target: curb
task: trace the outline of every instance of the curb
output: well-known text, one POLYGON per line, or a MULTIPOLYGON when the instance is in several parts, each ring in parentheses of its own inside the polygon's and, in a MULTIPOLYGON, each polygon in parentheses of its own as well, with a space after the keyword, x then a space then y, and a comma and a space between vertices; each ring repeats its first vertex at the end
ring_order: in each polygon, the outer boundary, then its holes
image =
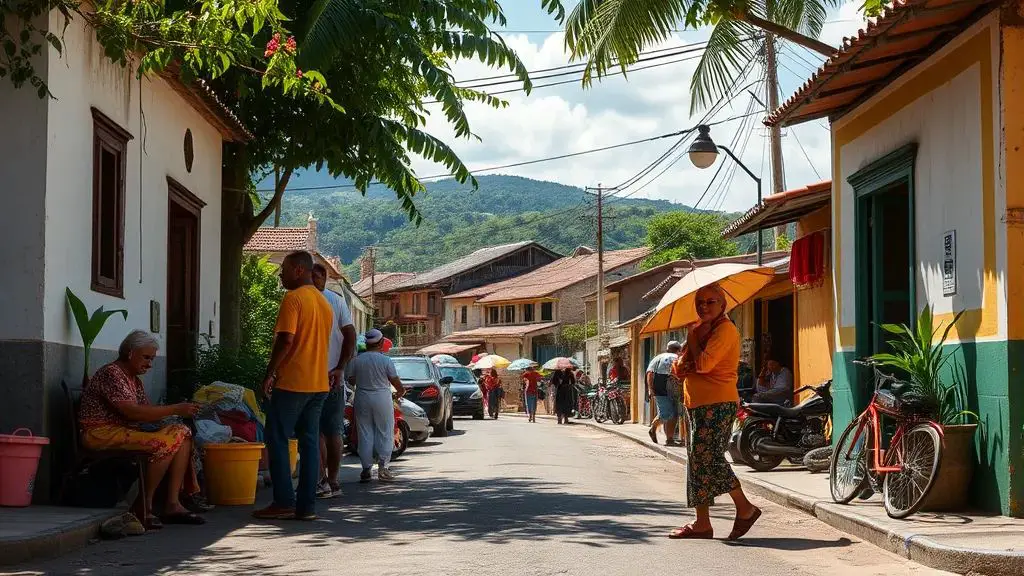
MULTIPOLYGON (((851 507, 838 505, 830 501, 823 501, 758 478, 752 473, 736 471, 747 492, 787 508, 803 512, 843 532, 848 533, 887 551, 931 568, 962 574, 981 574, 987 576, 1019 576, 1024 574, 1024 552, 1017 552, 975 549, 949 545, 938 542, 929 536, 909 531, 904 532, 894 531, 885 526, 852 511, 851 507)), ((631 441, 684 466, 687 461, 686 457, 618 430, 581 419, 578 423, 631 441)))
POLYGON ((75 522, 22 538, 0 538, 0 565, 11 565, 29 561, 53 558, 84 547, 92 540, 98 537, 101 525, 110 518, 122 515, 124 510, 114 509, 99 511, 75 522))

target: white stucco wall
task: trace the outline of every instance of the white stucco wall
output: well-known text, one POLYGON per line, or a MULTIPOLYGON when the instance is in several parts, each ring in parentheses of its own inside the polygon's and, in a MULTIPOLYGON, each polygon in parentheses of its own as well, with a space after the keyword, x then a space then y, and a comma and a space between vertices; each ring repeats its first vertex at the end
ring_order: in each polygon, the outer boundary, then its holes
MULTIPOLYGON (((915 171, 914 198, 916 236, 917 296, 918 304, 932 303, 937 314, 982 308, 983 304, 984 239, 983 214, 983 171, 999 171, 997 152, 989 166, 982 163, 982 68, 976 63, 945 83, 895 111, 887 118, 839 149, 838 197, 841 236, 835 244, 836 260, 842 264, 836 285, 841 286, 839 328, 855 325, 856 278, 855 257, 856 232, 854 191, 847 179, 864 166, 909 143, 918 143, 915 171), (943 237, 946 230, 956 230, 958 294, 945 298, 942 288, 943 237)), ((862 114, 925 71, 932 65, 994 22, 990 17, 973 28, 913 71, 834 124, 832 133, 863 121, 862 114)), ((1005 270, 1005 224, 1001 221, 1005 202, 1005 185, 1001 177, 995 177, 996 270, 1005 270)), ((993 141, 985 144, 999 150, 998 60, 997 31, 992 32, 992 79, 993 141)), ((984 306, 999 306, 999 333, 1006 334, 1003 274, 997 273, 997 302, 984 302, 984 306)))
MULTIPOLYGON (((107 309, 123 308, 129 311, 128 323, 114 317, 96 342, 97 349, 115 349, 128 329, 150 327, 150 300, 157 300, 161 306, 160 340, 164 342, 166 324, 168 176, 176 180, 206 204, 201 213, 199 331, 206 333, 213 319, 213 334, 219 334, 216 310, 219 293, 221 135, 160 78, 137 79, 131 66, 125 69, 107 61, 91 30, 76 18, 64 33, 65 48, 62 56, 50 49, 49 85, 56 98, 49 101, 46 185, 46 255, 45 260, 44 337, 47 341, 80 345, 80 340, 66 307, 64 289, 69 286, 91 310, 103 304, 107 309), (93 122, 90 107, 95 107, 133 135, 127 151, 124 247, 124 300, 91 291, 91 243, 93 122), (183 144, 186 129, 192 129, 195 154, 191 174, 185 168, 183 144)), ((52 16, 51 25, 57 25, 57 16, 52 16)))

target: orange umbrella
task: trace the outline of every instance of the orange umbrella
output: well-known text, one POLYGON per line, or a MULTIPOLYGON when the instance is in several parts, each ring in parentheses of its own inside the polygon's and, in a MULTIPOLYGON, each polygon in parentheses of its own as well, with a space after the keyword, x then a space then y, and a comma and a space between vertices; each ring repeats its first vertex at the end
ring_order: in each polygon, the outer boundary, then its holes
POLYGON ((724 263, 694 269, 672 286, 659 302, 654 314, 646 323, 641 333, 653 333, 681 328, 699 321, 695 305, 696 294, 699 289, 717 283, 723 290, 726 296, 726 310, 730 310, 752 298, 763 288, 773 280, 775 273, 774 268, 734 263, 724 263))

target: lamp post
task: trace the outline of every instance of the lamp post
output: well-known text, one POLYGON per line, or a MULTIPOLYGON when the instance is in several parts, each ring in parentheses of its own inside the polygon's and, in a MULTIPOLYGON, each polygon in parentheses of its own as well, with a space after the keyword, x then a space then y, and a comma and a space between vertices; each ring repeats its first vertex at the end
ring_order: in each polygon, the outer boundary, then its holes
MULTIPOLYGON (((760 206, 762 199, 762 180, 742 163, 728 147, 716 144, 710 137, 710 127, 706 125, 698 125, 698 135, 688 149, 689 158, 694 166, 701 169, 705 169, 713 165, 717 158, 719 149, 725 151, 757 184, 757 201, 760 206)), ((757 263, 760 267, 763 263, 762 230, 758 226, 757 237, 757 263)))

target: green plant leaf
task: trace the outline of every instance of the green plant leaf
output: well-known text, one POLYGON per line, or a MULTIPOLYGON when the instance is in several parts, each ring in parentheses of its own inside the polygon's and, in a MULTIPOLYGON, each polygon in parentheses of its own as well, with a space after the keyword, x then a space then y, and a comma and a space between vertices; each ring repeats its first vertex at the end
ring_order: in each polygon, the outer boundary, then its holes
POLYGON ((68 288, 66 288, 66 297, 69 306, 86 349, 90 348, 94 337, 87 337, 89 330, 89 315, 83 302, 68 288))
POLYGON ((102 306, 93 313, 88 323, 88 328, 92 341, 96 338, 102 330, 105 324, 110 317, 120 313, 126 322, 128 318, 128 311, 123 309, 109 310, 104 310, 102 306))

